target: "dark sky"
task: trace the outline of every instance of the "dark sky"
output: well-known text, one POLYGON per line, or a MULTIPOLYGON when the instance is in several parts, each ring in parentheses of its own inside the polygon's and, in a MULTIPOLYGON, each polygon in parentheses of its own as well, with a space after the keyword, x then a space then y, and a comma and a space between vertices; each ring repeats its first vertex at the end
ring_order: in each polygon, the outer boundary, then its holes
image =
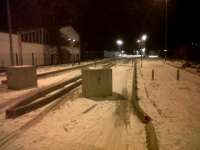
MULTIPOLYGON (((11 0, 12 20, 14 30, 41 27, 53 28, 56 26, 62 26, 68 24, 72 24, 80 34, 82 42, 84 48, 90 50, 98 50, 96 51, 115 49, 115 40, 121 37, 124 41, 124 48, 131 50, 137 48, 136 41, 139 36, 143 33, 147 33, 149 37, 147 45, 149 49, 164 49, 164 29, 165 25, 164 14, 164 0, 123 0, 119 1, 113 0, 56 0, 52 1, 46 0, 11 0)), ((199 39, 200 27, 199 19, 200 19, 199 9, 196 1, 176 0, 168 0, 168 43, 169 47, 175 47, 178 45, 188 43, 199 39)), ((0 0, 0 29, 3 30, 7 29, 6 10, 6 0, 0 0)))

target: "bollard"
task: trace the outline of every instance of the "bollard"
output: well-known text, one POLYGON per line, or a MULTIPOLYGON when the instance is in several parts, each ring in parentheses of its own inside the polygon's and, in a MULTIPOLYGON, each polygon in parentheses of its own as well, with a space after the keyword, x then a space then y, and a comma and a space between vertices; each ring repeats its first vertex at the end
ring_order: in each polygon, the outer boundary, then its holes
POLYGON ((32 53, 32 65, 35 65, 35 62, 34 53, 32 53))
POLYGON ((16 52, 16 65, 19 65, 18 58, 18 54, 16 52))
POLYGON ((132 59, 132 67, 133 65, 133 57, 132 59))
POLYGON ((51 53, 51 65, 53 65, 54 54, 53 56, 51 53))
POLYGON ((154 80, 154 69, 152 69, 152 80, 154 80))
POLYGON ((177 69, 177 80, 180 80, 180 71, 181 70, 177 69))

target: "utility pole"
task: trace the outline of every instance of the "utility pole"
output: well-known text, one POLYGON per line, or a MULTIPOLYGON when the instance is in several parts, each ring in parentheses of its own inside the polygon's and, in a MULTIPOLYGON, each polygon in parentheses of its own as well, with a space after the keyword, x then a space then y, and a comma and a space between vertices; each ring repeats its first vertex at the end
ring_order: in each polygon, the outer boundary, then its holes
POLYGON ((165 0, 165 47, 164 51, 165 57, 164 55, 165 59, 164 63, 166 63, 167 56, 168 46, 168 0, 165 0))
POLYGON ((165 50, 167 50, 168 46, 167 47, 167 43, 168 39, 167 41, 168 35, 168 0, 165 0, 165 50))
POLYGON ((8 18, 7 17, 8 21, 9 37, 10 49, 10 59, 11 65, 14 65, 14 61, 13 48, 12 33, 12 23, 11 19, 10 4, 10 0, 7 0, 7 16, 8 18))

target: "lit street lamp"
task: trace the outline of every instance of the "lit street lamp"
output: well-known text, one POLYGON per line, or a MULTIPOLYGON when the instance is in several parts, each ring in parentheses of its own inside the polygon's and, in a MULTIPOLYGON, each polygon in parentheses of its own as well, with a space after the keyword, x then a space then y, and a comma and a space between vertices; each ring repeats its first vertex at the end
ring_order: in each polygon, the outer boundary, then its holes
POLYGON ((121 53, 122 53, 121 48, 124 42, 122 40, 118 39, 116 42, 117 45, 120 52, 121 53))
POLYGON ((72 46, 71 49, 71 55, 72 59, 71 57, 72 65, 72 67, 75 63, 75 58, 73 50, 73 48, 75 45, 76 40, 74 39, 73 38, 71 45, 72 46))
POLYGON ((137 43, 140 43, 141 41, 142 40, 137 40, 137 43))
POLYGON ((139 50, 141 55, 141 68, 142 66, 142 60, 143 54, 145 54, 146 48, 145 44, 146 46, 147 35, 145 34, 143 35, 142 35, 141 39, 139 39, 135 42, 137 42, 139 46, 139 50), (141 48, 141 45, 143 45, 143 48, 141 48))
POLYGON ((167 51, 168 48, 167 43, 168 33, 167 35, 168 29, 168 0, 165 0, 165 51, 164 49, 165 57, 165 64, 166 62, 167 53, 168 49, 167 51))
POLYGON ((165 56, 165 64, 166 62, 167 50, 165 48, 164 52, 165 56))
POLYGON ((143 40, 141 41, 146 41, 147 39, 147 35, 145 35, 147 34, 143 35, 141 39, 143 40))

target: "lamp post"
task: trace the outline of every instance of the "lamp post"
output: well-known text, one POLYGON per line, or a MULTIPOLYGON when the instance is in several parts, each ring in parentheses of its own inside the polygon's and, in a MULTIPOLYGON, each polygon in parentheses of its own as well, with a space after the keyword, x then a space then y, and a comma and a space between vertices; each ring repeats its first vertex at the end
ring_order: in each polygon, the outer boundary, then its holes
POLYGON ((146 45, 147 36, 145 33, 144 35, 142 35, 141 39, 138 39, 137 42, 139 46, 139 48, 141 55, 141 68, 142 66, 142 62, 143 54, 145 54, 146 48, 145 44, 146 45), (143 45, 143 48, 141 48, 141 45, 143 45))
POLYGON ((168 31, 168 0, 165 0, 165 36, 164 34, 165 38, 165 47, 164 51, 165 55, 165 61, 164 62, 166 63, 167 52, 168 50, 167 51, 168 47, 167 45, 168 39, 168 33, 167 35, 168 31))
POLYGON ((167 49, 164 50, 164 56, 165 54, 164 58, 165 56, 165 61, 164 62, 166 63, 167 49))
POLYGON ((10 50, 10 59, 11 65, 14 65, 14 61, 13 48, 12 32, 12 21, 10 9, 10 0, 6 0, 7 4, 7 13, 8 21, 9 35, 10 50))
POLYGON ((146 45, 147 35, 145 34, 143 35, 142 35, 141 39, 143 46, 143 47, 142 51, 145 56, 146 45))
POLYGON ((76 40, 73 39, 72 42, 72 65, 76 64, 75 63, 75 58, 73 50, 73 48, 75 45, 76 40))
POLYGON ((136 42, 138 43, 138 47, 141 55, 141 68, 142 66, 142 53, 140 45, 141 47, 141 40, 138 39, 136 42))
POLYGON ((118 39, 116 42, 116 43, 121 54, 122 54, 121 49, 122 46, 124 42, 122 40, 118 39))

